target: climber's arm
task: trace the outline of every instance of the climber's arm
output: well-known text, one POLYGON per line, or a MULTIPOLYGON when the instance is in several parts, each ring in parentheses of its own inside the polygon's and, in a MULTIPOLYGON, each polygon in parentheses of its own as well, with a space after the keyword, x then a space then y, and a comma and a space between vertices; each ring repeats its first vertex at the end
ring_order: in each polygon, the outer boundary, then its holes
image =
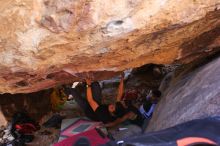
POLYGON ((105 127, 109 128, 112 127, 116 126, 123 122, 127 120, 133 116, 134 116, 134 113, 132 112, 130 112, 126 114, 122 117, 120 118, 118 118, 114 121, 110 123, 105 124, 105 127))
POLYGON ((118 102, 121 101, 122 95, 123 97, 124 87, 124 73, 122 73, 120 82, 118 90, 118 93, 116 99, 118 102))
POLYGON ((97 102, 93 99, 91 87, 91 80, 90 79, 86 79, 87 87, 87 100, 90 106, 92 107, 93 111, 95 111, 99 106, 97 102))

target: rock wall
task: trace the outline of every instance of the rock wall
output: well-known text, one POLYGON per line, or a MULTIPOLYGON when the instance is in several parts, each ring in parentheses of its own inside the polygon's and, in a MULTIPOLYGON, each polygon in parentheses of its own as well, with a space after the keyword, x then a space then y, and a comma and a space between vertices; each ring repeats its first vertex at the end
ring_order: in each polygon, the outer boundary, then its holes
POLYGON ((7 121, 11 121, 12 116, 16 113, 19 112, 26 110, 30 116, 31 117, 36 120, 40 120, 43 116, 52 110, 51 106, 50 97, 51 90, 41 90, 43 91, 33 93, 25 94, 13 94, 15 95, 10 94, 6 94, 0 95, 1 100, 0 101, 0 126, 8 124, 7 123, 7 121))
POLYGON ((9 123, 8 122, 5 117, 3 113, 2 114, 2 110, 0 110, 0 126, 5 126, 9 123))
MULTIPOLYGON (((98 0, 94 1, 90 0, 0 0, 0 93, 25 93, 32 92, 51 87, 60 84, 72 82, 81 78, 82 73, 92 71, 104 74, 108 71, 114 72, 140 66, 149 63, 165 64, 175 62, 186 63, 213 53, 219 50, 220 42, 220 9, 220 0, 186 0, 182 1, 172 0, 98 0)), ((99 75, 96 79, 100 79, 99 75)), ((109 75, 114 76, 114 73, 109 75)))
POLYGON ((156 109, 148 127, 147 126, 147 131, 155 131, 171 127, 177 124, 185 122, 193 119, 202 118, 210 116, 220 116, 220 67, 219 69, 220 63, 220 56, 218 58, 207 64, 198 68, 191 72, 189 72, 189 69, 180 75, 175 78, 175 74, 167 76, 163 81, 161 85, 161 88, 163 92, 163 96, 156 109))

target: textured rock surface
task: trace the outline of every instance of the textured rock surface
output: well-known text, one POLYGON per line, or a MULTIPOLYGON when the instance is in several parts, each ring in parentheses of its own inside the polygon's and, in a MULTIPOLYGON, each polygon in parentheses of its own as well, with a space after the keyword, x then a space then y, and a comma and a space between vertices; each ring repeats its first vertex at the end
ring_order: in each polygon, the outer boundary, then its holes
POLYGON ((176 61, 189 62, 196 58, 204 56, 219 50, 220 42, 219 32, 220 16, 220 0, 186 0, 182 1, 172 0, 104 0, 98 0, 94 1, 84 0, 0 0, 0 93, 4 93, 8 92, 13 93, 24 92, 22 93, 37 91, 44 88, 48 88, 58 84, 67 83, 77 79, 83 72, 94 71, 120 71, 128 68, 137 67, 149 63, 160 63, 164 64, 176 61))
POLYGON ((10 94, 6 94, 0 95, 1 100, 0 101, 0 126, 3 125, 4 125, 8 122, 6 121, 10 121, 12 117, 16 112, 20 112, 21 111, 26 110, 30 116, 36 120, 38 120, 41 118, 50 111, 51 111, 50 95, 51 91, 49 90, 41 90, 43 91, 33 93, 25 94, 16 94, 12 95, 10 94))
POLYGON ((220 67, 219 69, 220 63, 220 58, 219 58, 199 68, 198 67, 195 71, 182 75, 178 78, 174 78, 169 85, 163 84, 165 87, 169 87, 163 92, 163 96, 153 116, 147 129, 147 131, 155 131, 171 127, 177 124, 185 122, 193 119, 202 118, 209 116, 215 116, 220 115, 220 67))
POLYGON ((6 126, 8 122, 7 121, 1 110, 0 111, 0 128, 2 126, 6 126))

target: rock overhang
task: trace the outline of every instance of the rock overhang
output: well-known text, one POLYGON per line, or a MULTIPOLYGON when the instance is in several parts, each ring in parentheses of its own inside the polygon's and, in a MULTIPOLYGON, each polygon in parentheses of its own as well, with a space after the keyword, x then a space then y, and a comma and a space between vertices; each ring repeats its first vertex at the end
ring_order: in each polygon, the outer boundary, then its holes
POLYGON ((34 1, 22 0, 17 1, 1 1, 0 9, 1 13, 0 18, 1 22, 0 29, 0 93, 25 93, 37 91, 45 88, 49 88, 59 84, 69 83, 82 78, 85 72, 94 72, 96 75, 95 79, 103 79, 114 75, 123 70, 140 66, 148 63, 167 64, 175 62, 187 63, 218 51, 220 44, 220 5, 219 0, 208 0, 194 1, 188 0, 180 3, 174 0, 163 0, 135 1, 131 0, 113 1, 109 0, 103 1, 100 0, 96 1, 46 0, 38 0, 34 1))

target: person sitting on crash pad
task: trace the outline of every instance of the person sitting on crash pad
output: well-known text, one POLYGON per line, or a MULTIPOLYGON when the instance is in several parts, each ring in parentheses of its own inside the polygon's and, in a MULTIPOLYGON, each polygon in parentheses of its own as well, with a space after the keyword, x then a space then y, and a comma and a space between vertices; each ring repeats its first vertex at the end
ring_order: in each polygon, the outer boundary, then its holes
POLYGON ((114 114, 119 115, 123 115, 127 113, 128 112, 132 112, 133 114, 130 118, 129 122, 130 121, 133 124, 137 125, 143 128, 143 125, 145 120, 149 120, 151 118, 156 105, 158 102, 161 96, 161 92, 158 90, 153 90, 152 92, 151 90, 147 97, 144 100, 142 105, 138 107, 135 106, 130 102, 121 101, 121 99, 117 99, 117 103, 116 101, 117 107, 117 112, 114 114))
MULTIPOLYGON (((128 112, 122 115, 117 115, 117 109, 116 104, 102 104, 101 102, 102 96, 101 92, 101 88, 98 82, 92 82, 90 78, 87 78, 86 81, 86 99, 81 96, 78 91, 74 88, 70 88, 67 90, 66 91, 67 94, 71 94, 80 107, 84 110, 85 115, 89 118, 95 121, 100 121, 104 123, 108 127, 112 127, 121 123, 133 116, 133 114, 132 112, 128 112)), ((121 98, 123 94, 124 82, 123 84, 124 77, 124 73, 121 78, 120 85, 119 84, 117 99, 121 99, 121 98)))

